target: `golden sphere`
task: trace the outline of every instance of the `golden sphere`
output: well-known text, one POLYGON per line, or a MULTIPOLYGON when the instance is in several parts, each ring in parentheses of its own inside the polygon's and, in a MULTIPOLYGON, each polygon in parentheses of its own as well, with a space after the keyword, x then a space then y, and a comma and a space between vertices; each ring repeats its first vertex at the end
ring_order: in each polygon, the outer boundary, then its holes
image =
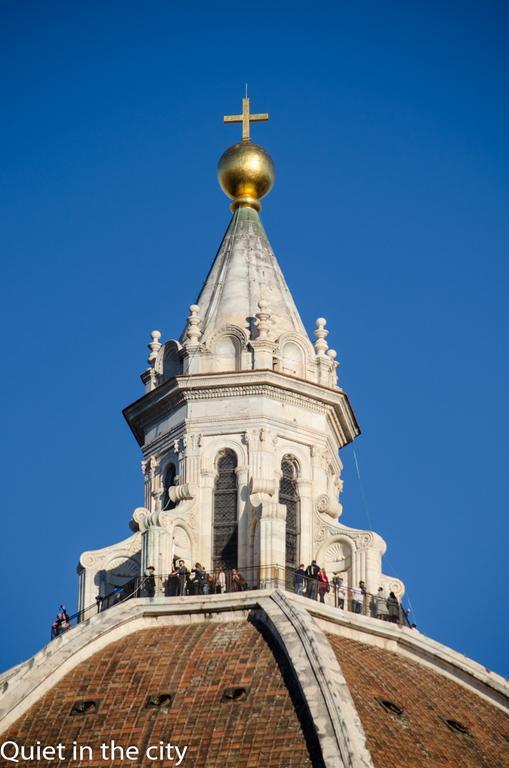
POLYGON ((258 210, 262 207, 259 201, 271 190, 275 179, 275 168, 271 157, 261 146, 248 142, 243 142, 228 148, 221 157, 218 164, 218 178, 220 186, 227 196, 233 200, 232 209, 242 206, 250 206, 258 210))

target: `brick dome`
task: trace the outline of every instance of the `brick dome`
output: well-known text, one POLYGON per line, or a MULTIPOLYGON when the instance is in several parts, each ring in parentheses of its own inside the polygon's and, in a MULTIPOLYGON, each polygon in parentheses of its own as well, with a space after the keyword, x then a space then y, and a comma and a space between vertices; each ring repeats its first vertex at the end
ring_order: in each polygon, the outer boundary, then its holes
MULTIPOLYGON (((310 738, 314 730, 302 715, 303 704, 287 686, 282 668, 259 630, 249 622, 224 624, 207 624, 141 630, 111 644, 74 668, 19 720, 2 738, 20 743, 71 744, 74 740, 91 746, 98 755, 101 743, 113 740, 120 745, 135 745, 141 748, 149 742, 157 746, 160 741, 189 746, 182 766, 249 768, 260 764, 271 768, 304 768, 316 765, 303 731, 303 723, 310 738), (96 702, 96 708, 80 715, 72 714, 72 708, 78 701, 96 702), (168 694, 172 697, 159 707, 149 704, 159 696, 168 694)), ((172 764, 155 761, 153 767, 172 764)), ((110 765, 124 765, 120 759, 110 765)), ((43 762, 28 765, 47 765, 43 762)))
POLYGON ((463 768, 502 768, 509 765, 509 715, 494 707, 474 692, 463 688, 437 671, 406 658, 400 654, 334 635, 327 635, 347 681, 366 734, 370 752, 376 768, 394 768, 456 766, 463 768))

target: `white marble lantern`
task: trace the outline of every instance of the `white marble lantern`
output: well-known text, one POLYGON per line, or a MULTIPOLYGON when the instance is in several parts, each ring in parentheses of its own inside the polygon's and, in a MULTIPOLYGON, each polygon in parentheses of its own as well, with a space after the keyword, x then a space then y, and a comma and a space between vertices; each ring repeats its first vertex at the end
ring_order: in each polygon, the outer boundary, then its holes
POLYGON ((370 592, 382 585, 402 597, 403 583, 381 573, 385 543, 376 533, 350 528, 338 521, 343 511, 339 499, 342 487, 339 451, 359 434, 358 424, 346 393, 338 386, 336 352, 329 348, 325 318, 317 319, 314 344, 308 336, 255 207, 241 204, 236 209, 198 299, 191 307, 181 338, 162 342, 159 330, 152 333, 148 368, 142 375, 146 393, 123 411, 143 454, 144 506, 131 514, 132 537, 105 549, 83 554, 79 562, 81 608, 118 581, 119 564, 125 562, 125 576, 151 565, 163 576, 171 571, 174 555, 185 560, 188 567, 198 561, 208 569, 237 567, 252 573, 273 566, 297 567, 316 559, 330 574, 341 574, 347 587, 364 580, 370 592))

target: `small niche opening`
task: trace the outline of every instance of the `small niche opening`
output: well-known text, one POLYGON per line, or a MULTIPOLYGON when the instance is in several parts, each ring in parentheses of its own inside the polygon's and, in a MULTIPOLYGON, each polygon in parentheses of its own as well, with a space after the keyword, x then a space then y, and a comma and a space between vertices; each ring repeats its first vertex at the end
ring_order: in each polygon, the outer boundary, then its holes
POLYGON ((397 716, 400 717, 403 715, 403 709, 393 701, 385 699, 379 699, 378 701, 379 703, 385 711, 397 716))
POLYGON ((470 735, 470 732, 468 728, 460 722, 456 720, 452 719, 446 719, 445 722, 451 731, 467 735, 470 735))
POLYGON ((247 696, 249 691, 249 687, 233 687, 225 688, 223 692, 222 699, 224 701, 239 701, 245 699, 247 696))
POLYGON ((172 705, 174 697, 173 693, 159 693, 157 694, 152 694, 148 696, 145 703, 145 707, 151 709, 155 709, 168 708, 172 705))
POLYGON ((73 716, 81 716, 89 714, 94 714, 98 712, 100 704, 99 700, 82 700, 80 701, 76 701, 72 706, 70 714, 73 716))

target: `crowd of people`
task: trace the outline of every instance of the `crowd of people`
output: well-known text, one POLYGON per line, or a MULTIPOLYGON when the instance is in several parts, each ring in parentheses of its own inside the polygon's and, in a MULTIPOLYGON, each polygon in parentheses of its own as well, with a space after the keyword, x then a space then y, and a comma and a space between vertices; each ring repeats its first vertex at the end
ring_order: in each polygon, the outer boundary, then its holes
MULTIPOLYGON (((335 575, 330 578, 324 568, 319 566, 314 559, 306 568, 302 562, 296 570, 285 569, 285 586, 297 594, 355 613, 373 616, 379 619, 395 623, 408 623, 405 611, 392 590, 387 594, 381 585, 376 594, 369 594, 364 581, 360 580, 357 586, 347 587, 343 578, 335 575), (326 595, 332 592, 331 598, 326 599, 326 595)), ((190 570, 183 559, 174 556, 170 574, 162 579, 160 586, 165 596, 192 596, 218 594, 248 590, 248 581, 238 569, 219 566, 209 571, 197 561, 190 570)), ((106 597, 97 596, 96 600, 99 611, 129 597, 138 596, 154 597, 156 593, 156 574, 153 565, 146 569, 142 582, 138 581, 134 587, 131 582, 128 595, 126 586, 117 588, 106 597)), ((71 625, 69 617, 64 605, 61 604, 51 628, 52 639, 69 629, 71 625)), ((259 586, 257 577, 252 586, 259 586)), ((274 572, 278 579, 280 573, 274 572)))
MULTIPOLYGON (((347 587, 342 577, 334 575, 330 580, 325 568, 319 566, 314 559, 307 568, 302 563, 293 573, 293 588, 295 593, 325 603, 327 594, 334 592, 334 606, 357 613, 371 615, 379 619, 397 623, 403 619, 404 612, 394 592, 387 594, 381 585, 375 595, 368 594, 365 582, 361 580, 357 586, 347 587)), ((248 582, 239 570, 234 568, 219 567, 210 572, 198 562, 190 570, 186 565, 184 560, 175 557, 172 570, 163 584, 165 596, 207 595, 241 591, 248 589, 248 582)), ((155 569, 150 565, 145 572, 144 591, 145 596, 154 596, 156 590, 155 569)), ((292 588, 291 579, 286 578, 286 588, 292 588)))
MULTIPOLYGON (((166 596, 205 595, 244 591, 249 587, 247 581, 239 570, 234 568, 230 569, 219 567, 210 572, 197 561, 192 569, 187 568, 184 560, 174 557, 172 569, 164 583, 164 591, 166 596)), ((153 566, 148 566, 144 582, 144 591, 148 597, 154 596, 156 590, 155 571, 153 566)))
POLYGON ((384 589, 381 585, 375 595, 369 595, 364 581, 359 581, 358 585, 351 588, 347 587, 342 577, 333 576, 330 581, 325 568, 318 566, 317 561, 313 560, 307 568, 302 562, 294 572, 294 593, 325 603, 325 595, 333 590, 337 607, 357 613, 369 614, 379 619, 397 623, 401 621, 403 615, 402 608, 393 590, 387 595, 384 589))

